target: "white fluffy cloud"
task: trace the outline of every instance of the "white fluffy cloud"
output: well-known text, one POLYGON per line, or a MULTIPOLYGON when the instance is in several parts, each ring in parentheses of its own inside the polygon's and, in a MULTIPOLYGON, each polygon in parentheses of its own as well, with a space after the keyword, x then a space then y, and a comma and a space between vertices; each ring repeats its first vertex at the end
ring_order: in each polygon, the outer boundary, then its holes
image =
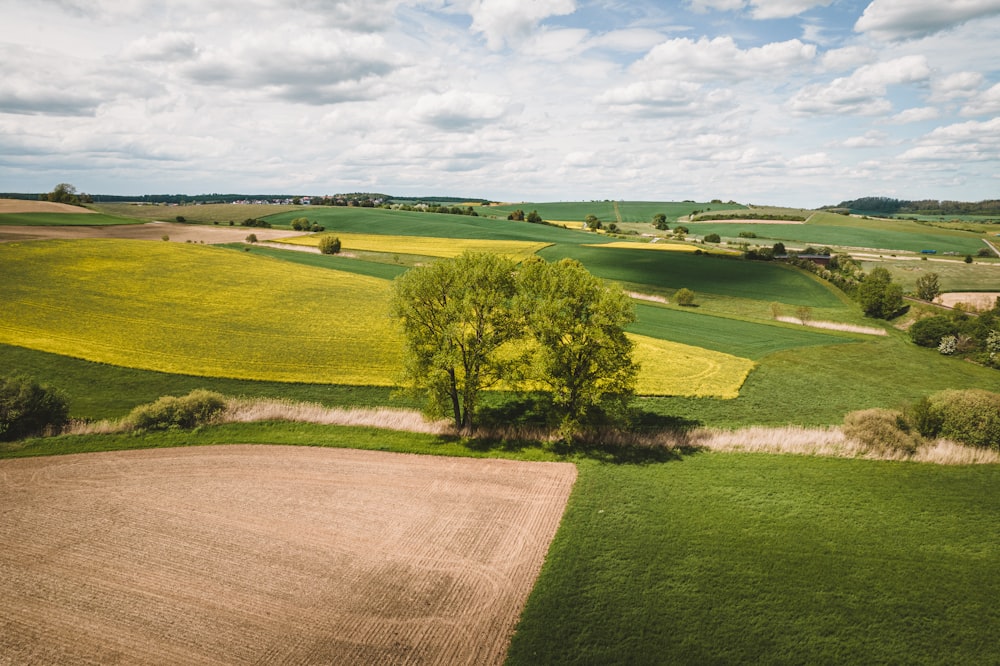
POLYGON ((805 87, 790 100, 790 108, 798 114, 844 114, 875 115, 884 114, 892 109, 891 102, 886 98, 887 86, 925 81, 932 74, 924 56, 905 56, 897 59, 864 66, 856 70, 851 76, 837 78, 828 84, 816 84, 805 87))
POLYGON ((782 42, 772 42, 760 47, 741 49, 733 38, 728 36, 711 39, 703 38, 696 40, 686 38, 671 39, 656 46, 632 67, 636 73, 692 80, 739 80, 767 74, 773 74, 810 63, 816 57, 817 47, 795 39, 782 42))
POLYGON ((1000 82, 985 91, 970 98, 968 102, 962 109, 961 113, 965 116, 975 116, 1000 115, 1000 82))
POLYGON ((689 4, 694 11, 705 12, 709 10, 726 11, 737 11, 749 8, 751 15, 754 19, 776 19, 793 17, 817 7, 829 6, 834 0, 690 0, 689 4))
POLYGON ((575 0, 476 0, 470 10, 472 21, 471 29, 475 32, 482 33, 490 49, 499 50, 505 45, 515 47, 518 41, 531 33, 541 21, 553 16, 559 16, 573 13, 576 8, 575 0))
POLYGON ((949 0, 945 1, 925 0, 873 0, 855 24, 855 30, 892 40, 920 37, 951 28, 971 20, 992 15, 1000 14, 1000 0, 949 0))

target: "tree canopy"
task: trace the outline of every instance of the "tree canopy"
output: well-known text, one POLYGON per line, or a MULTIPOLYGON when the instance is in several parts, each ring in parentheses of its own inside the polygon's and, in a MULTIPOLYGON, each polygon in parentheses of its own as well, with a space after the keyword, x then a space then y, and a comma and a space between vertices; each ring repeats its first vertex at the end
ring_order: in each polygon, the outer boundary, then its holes
POLYGON ((638 367, 632 359, 632 345, 623 328, 635 319, 630 301, 621 289, 607 286, 575 260, 565 259, 552 265, 535 256, 519 267, 513 260, 490 254, 466 252, 458 257, 415 268, 394 281, 393 312, 401 321, 407 347, 406 376, 413 387, 426 393, 429 414, 450 415, 458 429, 469 431, 473 426, 481 391, 505 381, 505 387, 530 387, 546 394, 552 420, 568 439, 597 414, 615 412, 633 396, 638 367))

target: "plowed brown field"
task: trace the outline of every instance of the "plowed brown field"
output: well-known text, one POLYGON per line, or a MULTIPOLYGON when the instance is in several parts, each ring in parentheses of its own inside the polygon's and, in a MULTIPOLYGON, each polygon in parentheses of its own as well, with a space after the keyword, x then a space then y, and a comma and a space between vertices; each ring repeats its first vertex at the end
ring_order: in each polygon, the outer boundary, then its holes
POLYGON ((490 664, 503 662, 512 630, 557 527, 577 472, 573 464, 461 459, 333 449, 266 446, 229 446, 118 452, 0 461, 0 663, 357 664, 490 664))

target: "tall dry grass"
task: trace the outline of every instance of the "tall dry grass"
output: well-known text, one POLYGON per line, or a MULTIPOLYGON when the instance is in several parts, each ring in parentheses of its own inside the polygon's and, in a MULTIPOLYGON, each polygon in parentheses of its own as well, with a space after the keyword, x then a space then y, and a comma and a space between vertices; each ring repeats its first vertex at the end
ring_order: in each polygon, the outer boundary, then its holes
MULTIPOLYGON (((845 436, 840 427, 808 428, 795 426, 775 427, 755 426, 736 430, 696 429, 688 431, 637 432, 609 429, 593 432, 585 437, 586 443, 609 447, 627 447, 668 450, 681 452, 696 450, 905 461, 946 465, 1000 464, 1000 452, 988 449, 966 446, 944 439, 924 443, 913 452, 877 450, 845 436)), ((360 426, 437 435, 454 435, 456 430, 447 420, 427 421, 419 411, 387 408, 340 408, 276 399, 256 399, 230 398, 218 422, 294 421, 325 425, 360 426)), ((491 441, 528 441, 550 443, 559 440, 556 432, 540 428, 509 425, 478 428, 471 437, 491 441)), ((110 434, 127 430, 130 426, 124 419, 120 421, 74 422, 64 432, 68 434, 110 434)))
POLYGON ((809 327, 831 330, 881 336, 885 336, 887 334, 884 329, 836 322, 803 320, 795 317, 785 316, 777 316, 775 319, 782 322, 803 325, 809 327))

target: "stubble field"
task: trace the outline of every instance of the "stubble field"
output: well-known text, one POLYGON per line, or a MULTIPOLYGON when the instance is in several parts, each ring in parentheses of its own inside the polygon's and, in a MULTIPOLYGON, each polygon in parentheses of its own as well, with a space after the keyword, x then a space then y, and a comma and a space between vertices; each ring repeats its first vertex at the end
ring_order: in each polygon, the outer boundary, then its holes
POLYGON ((502 663, 515 622, 536 578, 577 474, 574 464, 461 459, 301 447, 229 446, 137 451, 4 461, 0 466, 0 540, 6 544, 0 555, 0 663, 502 663))

